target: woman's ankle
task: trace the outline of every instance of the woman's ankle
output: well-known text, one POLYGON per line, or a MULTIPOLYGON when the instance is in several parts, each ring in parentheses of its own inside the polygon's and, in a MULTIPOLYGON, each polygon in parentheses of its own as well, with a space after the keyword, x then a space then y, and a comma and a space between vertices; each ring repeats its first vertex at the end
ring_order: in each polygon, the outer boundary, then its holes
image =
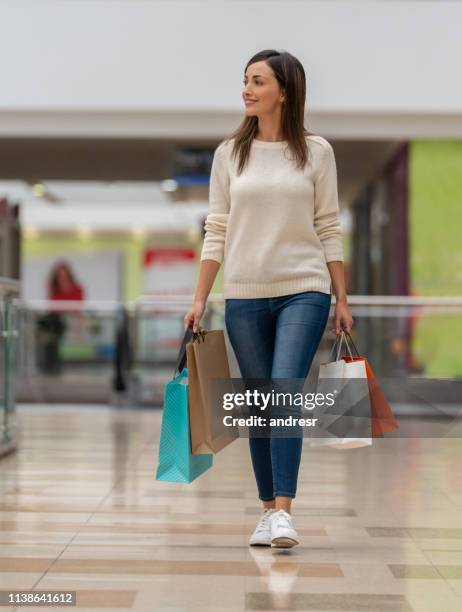
POLYGON ((283 510, 288 513, 290 514, 291 512, 292 497, 278 496, 275 499, 275 506, 274 506, 276 511, 283 510))

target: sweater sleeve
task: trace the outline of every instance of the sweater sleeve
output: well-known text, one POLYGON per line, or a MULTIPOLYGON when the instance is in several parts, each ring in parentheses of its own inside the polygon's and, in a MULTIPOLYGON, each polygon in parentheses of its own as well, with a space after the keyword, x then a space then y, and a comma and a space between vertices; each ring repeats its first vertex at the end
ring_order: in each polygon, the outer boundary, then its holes
POLYGON ((322 244, 325 255, 326 262, 335 261, 344 261, 341 227, 339 217, 339 210, 336 163, 333 149, 330 143, 325 139, 320 165, 315 182, 314 211, 314 228, 322 244))
POLYGON ((224 258, 224 249, 226 230, 229 213, 230 204, 229 185, 229 176, 223 144, 220 144, 215 151, 212 163, 209 188, 209 212, 204 223, 205 235, 200 260, 209 259, 222 263, 224 258))

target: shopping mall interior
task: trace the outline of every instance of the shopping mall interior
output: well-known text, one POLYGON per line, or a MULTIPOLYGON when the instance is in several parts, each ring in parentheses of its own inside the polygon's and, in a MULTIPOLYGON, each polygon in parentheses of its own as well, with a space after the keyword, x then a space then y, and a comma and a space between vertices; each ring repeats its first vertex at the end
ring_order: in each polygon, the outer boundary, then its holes
MULTIPOLYGON (((459 49, 460 5, 449 2, 379 2, 376 11, 366 2, 215 2, 66 2, 2 3, 0 19, 9 25, 0 48, 17 50, 4 71, 0 112, 0 608, 9 611, 22 609, 21 599, 6 598, 12 592, 76 592, 76 606, 89 610, 198 611, 279 610, 394 612, 459 612, 462 608, 462 493, 460 423, 462 388, 462 256, 461 241, 462 89, 450 68, 459 49), (209 206, 210 173, 216 147, 242 121, 242 68, 251 55, 275 42, 302 58, 309 82, 305 126, 331 143, 335 154, 348 302, 355 322, 352 335, 361 355, 367 359, 400 427, 357 449, 314 448, 304 440, 297 496, 292 507, 301 544, 289 551, 247 545, 261 510, 245 435, 213 455, 213 466, 191 482, 167 482, 156 478, 167 386, 174 377, 184 335, 184 318, 194 298, 209 206), (72 279, 74 294, 63 303, 59 279, 64 272, 72 279), (265 35, 247 29, 245 18, 264 20, 265 35), (13 35, 20 30, 25 38, 20 49, 13 35), (332 41, 320 61, 319 44, 332 41), (232 32, 241 31, 242 47, 237 46, 232 32), (439 47, 428 50, 428 31, 439 47), (427 65, 431 79, 417 69, 427 65), (362 12, 357 20, 348 5, 362 12)), ((239 367, 225 327, 222 266, 214 283, 201 324, 207 330, 223 330, 231 377, 240 377, 239 367)), ((335 337, 328 324, 309 372, 314 376, 329 357, 335 337)))

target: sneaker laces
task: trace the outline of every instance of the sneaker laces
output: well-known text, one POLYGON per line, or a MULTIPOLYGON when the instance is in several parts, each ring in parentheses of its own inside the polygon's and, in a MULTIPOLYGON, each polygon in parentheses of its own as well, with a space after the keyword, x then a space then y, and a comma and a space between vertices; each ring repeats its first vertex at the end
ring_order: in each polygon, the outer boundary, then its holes
POLYGON ((279 510, 275 515, 277 522, 277 527, 284 528, 288 528, 293 529, 292 521, 291 517, 288 513, 283 510, 279 510))
POLYGON ((269 529, 268 528, 268 524, 270 520, 271 515, 274 513, 274 509, 266 509, 262 514, 261 518, 258 525, 256 529, 256 533, 257 532, 269 529))

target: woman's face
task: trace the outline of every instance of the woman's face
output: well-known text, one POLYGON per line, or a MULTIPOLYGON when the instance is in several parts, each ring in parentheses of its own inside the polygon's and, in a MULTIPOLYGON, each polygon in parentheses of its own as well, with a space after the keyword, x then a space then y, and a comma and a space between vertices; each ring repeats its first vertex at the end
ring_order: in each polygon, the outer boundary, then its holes
POLYGON ((283 96, 279 84, 270 67, 265 61, 261 61, 251 64, 247 69, 244 78, 244 88, 242 94, 245 106, 246 116, 258 116, 275 113, 281 104, 283 96))

